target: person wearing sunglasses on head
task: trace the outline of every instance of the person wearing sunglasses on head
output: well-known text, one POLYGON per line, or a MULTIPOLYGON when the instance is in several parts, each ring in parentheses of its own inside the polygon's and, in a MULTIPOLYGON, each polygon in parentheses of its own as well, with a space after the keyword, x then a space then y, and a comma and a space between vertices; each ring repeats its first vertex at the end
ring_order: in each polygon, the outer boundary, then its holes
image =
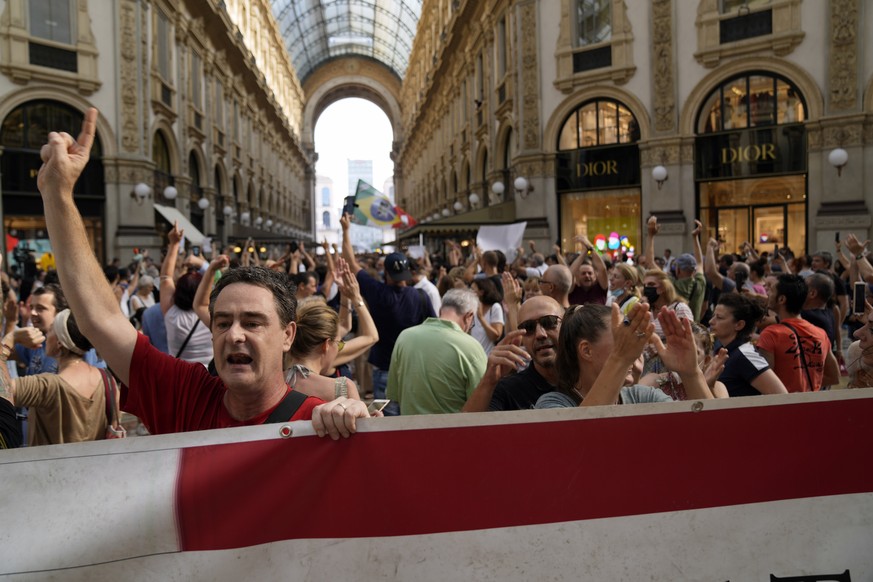
POLYGON ((487 368, 483 377, 462 409, 463 412, 475 412, 532 409, 539 397, 554 390, 557 383, 557 374, 555 368, 559 333, 564 309, 556 300, 546 296, 536 296, 523 303, 519 309, 517 329, 508 332, 505 337, 489 354, 487 368))

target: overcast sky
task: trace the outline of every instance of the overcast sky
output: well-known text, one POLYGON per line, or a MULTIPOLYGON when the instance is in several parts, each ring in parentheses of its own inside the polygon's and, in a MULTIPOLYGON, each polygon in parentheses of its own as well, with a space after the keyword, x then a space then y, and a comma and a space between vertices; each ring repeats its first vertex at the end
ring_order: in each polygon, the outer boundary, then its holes
POLYGON ((381 109, 369 101, 356 98, 340 100, 328 107, 318 119, 315 129, 315 148, 318 155, 316 166, 316 174, 331 178, 334 182, 335 193, 345 196, 354 193, 348 193, 347 160, 373 160, 373 186, 381 191, 385 180, 393 175, 393 163, 390 158, 392 143, 392 131, 388 118, 381 109))

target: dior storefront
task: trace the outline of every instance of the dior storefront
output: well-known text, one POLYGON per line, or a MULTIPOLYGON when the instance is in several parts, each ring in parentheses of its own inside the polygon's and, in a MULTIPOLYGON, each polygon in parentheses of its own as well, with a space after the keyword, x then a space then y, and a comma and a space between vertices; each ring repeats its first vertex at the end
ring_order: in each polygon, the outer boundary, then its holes
POLYGON ((725 252, 739 252, 743 243, 749 240, 759 251, 788 246, 798 254, 807 250, 807 135, 804 123, 807 119, 806 101, 796 86, 783 77, 763 72, 750 72, 727 80, 709 95, 699 113, 696 126, 695 155, 696 214, 724 244, 725 252))

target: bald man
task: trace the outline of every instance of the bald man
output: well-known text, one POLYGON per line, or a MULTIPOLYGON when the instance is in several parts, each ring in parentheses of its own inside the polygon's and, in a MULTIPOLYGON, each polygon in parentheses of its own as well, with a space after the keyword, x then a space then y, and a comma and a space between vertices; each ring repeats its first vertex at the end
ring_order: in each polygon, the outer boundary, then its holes
POLYGON ((547 268, 540 281, 540 288, 544 295, 551 297, 566 309, 570 306, 569 298, 569 294, 573 284, 573 278, 571 270, 567 266, 561 265, 552 265, 547 268))
POLYGON ((556 365, 558 338, 562 318, 565 310, 559 302, 550 297, 544 295, 531 298, 522 304, 518 314, 518 329, 509 331, 504 339, 490 353, 485 374, 463 407, 462 412, 476 412, 532 409, 540 395, 556 390, 557 380, 556 365), (522 369, 517 374, 510 373, 522 369))

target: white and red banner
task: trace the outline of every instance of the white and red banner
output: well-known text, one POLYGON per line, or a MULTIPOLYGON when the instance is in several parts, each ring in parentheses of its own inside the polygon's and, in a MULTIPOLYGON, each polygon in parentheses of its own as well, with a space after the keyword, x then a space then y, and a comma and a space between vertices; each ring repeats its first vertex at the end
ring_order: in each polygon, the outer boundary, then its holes
POLYGON ((292 437, 281 438, 281 424, 0 452, 0 579, 102 580, 115 578, 159 580, 326 579, 467 580, 575 579, 596 580, 873 581, 873 389, 707 402, 604 407, 593 409, 369 419, 352 438, 336 442, 314 436, 309 422, 291 423, 292 437))

